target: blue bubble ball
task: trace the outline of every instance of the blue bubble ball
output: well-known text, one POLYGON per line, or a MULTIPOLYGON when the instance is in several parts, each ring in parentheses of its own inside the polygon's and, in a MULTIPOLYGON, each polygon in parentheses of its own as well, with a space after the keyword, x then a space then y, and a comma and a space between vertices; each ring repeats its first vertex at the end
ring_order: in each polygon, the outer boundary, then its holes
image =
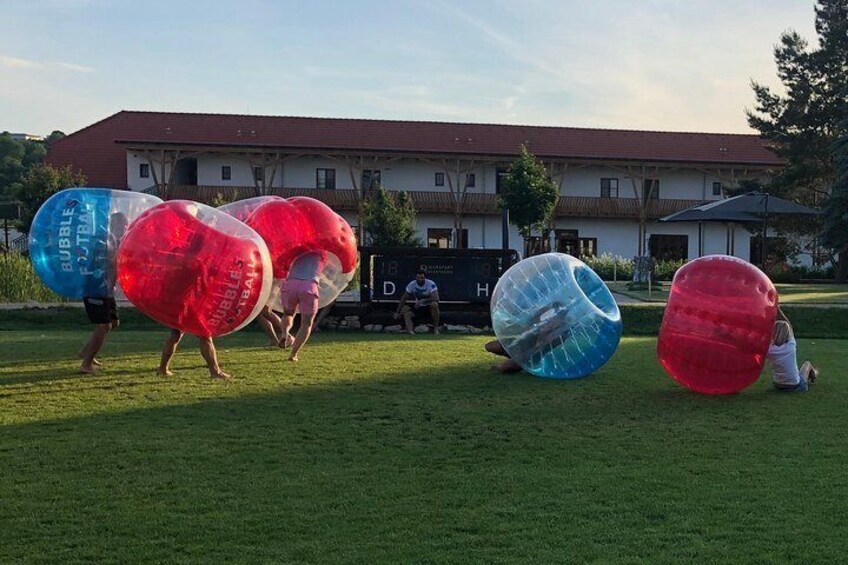
POLYGON ((62 189, 44 202, 35 215, 29 233, 30 257, 35 271, 44 284, 56 293, 68 298, 113 296, 117 278, 116 257, 119 243, 129 224, 146 210, 163 201, 154 196, 136 192, 98 188, 80 188, 62 189))
POLYGON ((615 352, 621 337, 622 327, 620 312, 610 291, 596 273, 583 262, 573 256, 557 253, 547 253, 522 260, 507 271, 497 283, 491 301, 491 315, 495 334, 508 354, 528 372, 540 377, 559 379, 575 379, 591 374, 605 364, 615 352))

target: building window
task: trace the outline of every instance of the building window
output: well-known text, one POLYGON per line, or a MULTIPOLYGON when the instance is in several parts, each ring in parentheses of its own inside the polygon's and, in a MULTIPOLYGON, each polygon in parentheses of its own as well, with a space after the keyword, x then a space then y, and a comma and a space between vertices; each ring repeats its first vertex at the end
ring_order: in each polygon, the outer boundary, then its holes
MULTIPOLYGON (((452 241, 454 230, 450 228, 429 228, 427 231, 427 240, 429 248, 447 249, 452 247, 452 241)), ((455 248, 468 249, 468 229, 461 229, 459 240, 455 248)))
POLYGON ((651 257, 660 260, 688 260, 688 236, 682 235, 651 234, 649 241, 649 249, 651 257))
POLYGON ((362 179, 361 184, 362 190, 369 190, 377 188, 381 183, 381 170, 362 170, 362 179))
POLYGON ((150 168, 149 164, 145 163, 141 163, 139 166, 139 177, 142 178, 149 178, 150 174, 150 168))
POLYGON ((601 194, 600 194, 602 198, 619 198, 619 178, 600 178, 601 188, 601 194))
POLYGON ((721 182, 713 182, 712 185, 712 194, 715 196, 721 196, 723 193, 722 185, 721 182))
POLYGON ((496 171, 496 194, 500 194, 503 184, 505 178, 509 173, 509 168, 497 168, 496 171))
POLYGON ((221 180, 225 180, 227 181, 231 180, 231 166, 222 166, 221 169, 221 180))
POLYGON ((597 254, 597 238, 580 238, 579 241, 580 257, 595 257, 597 254))
POLYGON ((450 247, 451 235, 452 229, 433 228, 427 229, 428 243, 428 248, 435 248, 446 249, 450 247))
POLYGON ((316 189, 336 189, 336 184, 335 169, 316 168, 316 189))
POLYGON ((660 197, 660 184, 659 179, 644 179, 643 186, 643 201, 652 200, 658 200, 660 197))
POLYGON ((263 183, 265 182, 264 167, 259 166, 255 166, 253 169, 253 177, 255 182, 263 183))
POLYGON ((474 173, 470 173, 466 175, 466 182, 465 184, 466 188, 472 188, 476 186, 476 174, 474 173))
POLYGON ((563 253, 575 256, 577 255, 579 245, 578 236, 578 230, 573 230, 557 229, 555 232, 556 252, 563 253))
POLYGON ((436 174, 435 172, 435 177, 434 182, 436 187, 444 186, 445 182, 445 178, 444 173, 437 172, 436 174))
POLYGON ((457 248, 464 249, 468 249, 468 229, 462 228, 459 233, 459 237, 457 243, 457 248))
POLYGON ((524 237, 524 256, 529 257, 549 252, 550 250, 550 240, 548 237, 534 236, 524 237))
POLYGON ((571 255, 577 257, 593 257, 597 255, 597 238, 581 238, 578 234, 578 230, 555 230, 556 250, 557 252, 571 255))

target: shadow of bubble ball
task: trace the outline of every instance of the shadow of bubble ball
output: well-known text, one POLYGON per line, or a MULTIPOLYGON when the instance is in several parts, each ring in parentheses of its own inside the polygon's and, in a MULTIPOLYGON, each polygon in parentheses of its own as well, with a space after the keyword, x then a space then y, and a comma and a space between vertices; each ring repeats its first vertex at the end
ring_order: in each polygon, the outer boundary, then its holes
POLYGON ((620 312, 610 291, 596 273, 580 260, 566 254, 548 253, 523 260, 510 268, 497 283, 491 300, 491 313, 494 332, 508 354, 527 371, 539 377, 563 379, 575 379, 591 374, 606 363, 614 353, 620 340, 622 328, 620 312))

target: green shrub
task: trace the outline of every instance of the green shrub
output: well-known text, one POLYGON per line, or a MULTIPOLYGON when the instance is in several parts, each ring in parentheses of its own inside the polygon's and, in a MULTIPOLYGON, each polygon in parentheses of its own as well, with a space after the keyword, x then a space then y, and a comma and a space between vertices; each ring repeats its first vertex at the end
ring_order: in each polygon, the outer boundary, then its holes
POLYGON ((6 303, 13 302, 25 302, 31 300, 42 302, 55 302, 62 301, 61 297, 49 289, 43 284, 35 273, 31 263, 27 258, 15 253, 11 253, 0 257, 0 302, 6 303))
POLYGON ((833 280, 835 276, 833 265, 827 266, 808 267, 799 265, 791 265, 783 263, 773 263, 766 266, 765 272, 774 283, 799 283, 803 279, 808 279, 833 280))
POLYGON ((675 272, 687 262, 684 260, 661 260, 656 263, 654 271, 654 280, 665 281, 670 281, 673 279, 675 272))
POLYGON ((633 261, 619 256, 614 256, 608 253, 601 254, 603 255, 592 257, 582 257, 581 259, 594 271, 598 274, 601 279, 606 281, 621 280, 632 280, 633 274, 633 261))
POLYGON ((215 209, 224 205, 229 204, 237 200, 236 196, 228 194, 226 195, 221 192, 219 192, 209 200, 209 205, 215 209))

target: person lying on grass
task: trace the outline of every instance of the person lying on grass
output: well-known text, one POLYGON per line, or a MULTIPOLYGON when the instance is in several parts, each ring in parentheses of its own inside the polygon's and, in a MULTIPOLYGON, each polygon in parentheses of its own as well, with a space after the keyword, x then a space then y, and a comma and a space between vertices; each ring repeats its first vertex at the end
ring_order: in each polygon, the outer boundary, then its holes
POLYGON ((499 340, 493 340, 486 343, 484 347, 486 351, 495 355, 501 356, 507 358, 503 361, 492 365, 492 369, 502 373, 513 373, 522 371, 522 366, 512 359, 499 340))
POLYGON ((796 349, 796 343, 792 327, 788 319, 778 307, 778 319, 775 323, 773 331, 772 342, 767 354, 767 359, 771 363, 773 375, 773 384, 779 391, 796 392, 807 392, 810 384, 814 383, 819 375, 819 370, 809 361, 804 361, 799 370, 797 362, 796 349))

